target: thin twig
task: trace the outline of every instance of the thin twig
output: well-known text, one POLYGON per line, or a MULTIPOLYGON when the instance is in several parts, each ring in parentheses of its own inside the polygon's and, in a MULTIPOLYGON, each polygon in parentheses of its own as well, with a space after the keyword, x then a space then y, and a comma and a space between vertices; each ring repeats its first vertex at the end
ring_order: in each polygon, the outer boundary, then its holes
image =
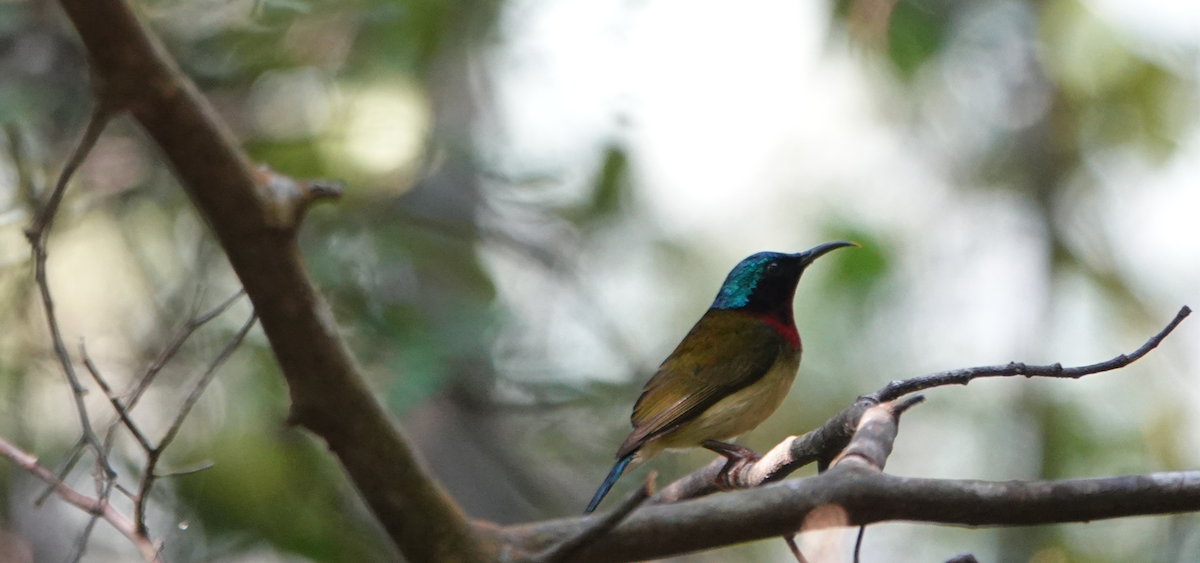
POLYGON ((1089 365, 1065 368, 1059 363, 1041 366, 1029 366, 1023 363, 1013 362, 1006 365, 987 366, 947 371, 910 379, 890 382, 887 386, 867 397, 880 402, 885 402, 905 395, 934 387, 957 384, 964 385, 975 379, 987 377, 1009 377, 1013 376, 1067 378, 1077 379, 1084 376, 1122 368, 1138 360, 1159 345, 1192 311, 1189 307, 1183 306, 1172 321, 1162 330, 1152 337, 1139 348, 1128 355, 1122 354, 1109 360, 1089 365))
POLYGON ((184 469, 158 473, 157 478, 159 479, 190 475, 198 473, 214 467, 214 463, 210 461, 199 463, 197 466, 184 469))
POLYGON ((95 499, 82 494, 68 486, 51 471, 38 463, 36 457, 21 450, 0 437, 0 456, 8 459, 51 487, 66 502, 91 514, 97 514, 133 543, 147 562, 162 563, 157 555, 158 549, 149 539, 138 533, 134 525, 103 499, 95 499))
POLYGON ((237 348, 248 333, 256 323, 258 318, 256 313, 252 313, 246 322, 209 365, 205 372, 189 394, 181 406, 180 411, 155 450, 160 451, 170 444, 180 429, 186 417, 211 381, 217 370, 237 348))
POLYGON ((54 351, 71 388, 83 437, 94 448, 97 461, 106 475, 112 476, 113 471, 108 462, 104 449, 92 427, 84 399, 86 392, 77 375, 63 339, 58 323, 46 273, 47 253, 46 246, 51 225, 62 200, 71 175, 84 160, 100 136, 111 115, 107 105, 98 101, 89 119, 86 129, 60 174, 53 191, 27 231, 26 236, 31 246, 35 267, 35 279, 40 292, 54 351))
MULTIPOLYGON (((127 404, 121 404, 103 378, 98 377, 99 373, 84 350, 81 338, 81 350, 85 364, 95 377, 121 418, 111 423, 106 432, 104 446, 106 452, 110 451, 114 436, 113 431, 118 424, 125 424, 131 431, 145 452, 149 453, 153 448, 148 439, 133 422, 129 412, 136 404, 155 377, 176 354, 189 337, 199 328, 224 312, 240 297, 244 295, 244 291, 240 290, 207 312, 191 317, 173 337, 171 341, 151 364, 128 395, 127 404)), ((136 501, 137 496, 118 484, 117 489, 136 501)), ((48 489, 43 495, 50 494, 48 489)), ((196 306, 192 306, 193 313, 196 306)))
POLYGON ((256 313, 252 313, 247 321, 235 336, 230 340, 208 367, 186 398, 173 422, 159 443, 148 451, 146 464, 141 479, 136 497, 134 519, 140 533, 146 534, 145 512, 150 490, 158 477, 156 467, 163 452, 175 438, 187 416, 213 378, 217 370, 237 348, 247 334, 256 323, 258 318, 256 313))
MULTIPOLYGON (((96 524, 101 518, 103 514, 98 511, 92 511, 84 529, 76 540, 74 554, 69 560, 72 563, 79 563, 82 559, 86 551, 92 533, 96 524)), ((106 478, 105 483, 98 495, 97 504, 107 506, 108 500, 116 482, 116 477, 114 475, 106 478)))
POLYGON ((853 554, 853 563, 861 563, 861 550, 865 534, 866 525, 860 526, 858 531, 853 554))
MULTIPOLYGON (((71 449, 63 468, 58 473, 56 477, 60 481, 65 480, 67 475, 74 469, 75 465, 79 462, 88 443, 85 437, 81 436, 76 443, 71 449)), ((48 486, 37 498, 34 503, 35 507, 40 507, 45 501, 54 491, 53 486, 48 486)))
POLYGON ((180 328, 158 356, 151 363, 127 398, 127 408, 132 409, 156 376, 177 353, 192 334, 203 325, 220 315, 241 297, 245 295, 244 288, 239 290, 217 306, 205 313, 190 319, 180 328))
POLYGON ((614 528, 654 494, 656 472, 650 472, 643 485, 628 496, 612 511, 600 517, 595 517, 590 521, 575 535, 546 549, 530 559, 528 563, 562 563, 575 554, 614 528))
POLYGON ((795 535, 786 535, 782 537, 798 563, 807 563, 807 561, 800 550, 795 538, 795 535))
POLYGON ((103 378, 87 352, 84 339, 80 337, 80 353, 84 364, 93 378, 101 388, 110 402, 122 422, 140 444, 144 451, 149 452, 153 447, 137 425, 131 418, 126 407, 122 405, 119 399, 113 392, 111 388, 103 378))
POLYGON ((43 239, 47 235, 65 193, 66 187, 72 175, 84 161, 98 139, 113 114, 106 102, 99 100, 93 108, 86 127, 78 143, 68 159, 59 175, 52 193, 36 216, 33 223, 26 231, 27 238, 34 239, 43 239))

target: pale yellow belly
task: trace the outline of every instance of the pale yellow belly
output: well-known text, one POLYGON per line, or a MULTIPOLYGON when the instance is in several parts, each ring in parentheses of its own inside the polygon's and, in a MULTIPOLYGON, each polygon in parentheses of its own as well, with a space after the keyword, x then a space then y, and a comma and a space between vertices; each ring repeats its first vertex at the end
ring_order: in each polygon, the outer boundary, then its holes
POLYGON ((762 423, 779 407, 788 393, 797 373, 799 362, 799 357, 781 357, 761 380, 738 391, 714 404, 694 419, 674 430, 643 445, 638 453, 641 458, 652 457, 665 449, 688 448, 697 447, 705 440, 727 440, 748 432, 762 423))

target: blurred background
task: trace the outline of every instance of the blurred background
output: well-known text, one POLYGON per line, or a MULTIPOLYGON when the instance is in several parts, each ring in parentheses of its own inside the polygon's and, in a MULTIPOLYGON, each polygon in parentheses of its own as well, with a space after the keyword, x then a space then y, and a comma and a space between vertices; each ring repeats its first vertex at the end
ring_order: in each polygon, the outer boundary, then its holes
MULTIPOLYGON (((806 349, 798 381, 784 407, 742 442, 763 451, 789 434, 801 434, 887 381, 940 370, 1009 362, 1084 364, 1132 351, 1186 305, 1200 306, 1200 4, 1183 0, 754 0, 736 3, 701 0, 339 0, 150 0, 137 3, 143 16, 235 131, 254 160, 297 178, 337 178, 349 186, 342 201, 313 209, 301 234, 306 259, 373 385, 437 475, 472 516, 508 524, 578 514, 609 468, 640 387, 709 303, 730 267, 756 250, 798 251, 832 239, 856 240, 863 248, 831 254, 808 271, 796 296, 797 321, 806 349)), ((319 442, 283 424, 287 394, 264 338, 256 330, 222 369, 164 459, 165 469, 212 468, 160 481, 151 504, 151 529, 172 561, 394 561, 396 556, 319 442)), ((928 392, 929 401, 907 415, 887 470, 903 476, 1001 480, 1091 477, 1200 467, 1200 331, 1190 319, 1153 354, 1124 370, 1074 381, 992 380, 928 392)), ((49 273, 67 343, 83 339, 106 377, 122 387, 140 375, 178 326, 239 288, 218 247, 146 136, 129 120, 112 123, 74 181, 50 242, 49 273)), ((82 129, 90 103, 85 54, 56 6, 48 0, 2 0, 0 21, 0 435, 61 469, 79 433, 69 391, 51 352, 23 230, 82 129)), ((934 563, 970 551, 983 563, 1170 562, 1200 560, 1200 516, 1183 515, 1057 526, 977 530, 896 523, 868 528, 862 560, 934 563)), ((59 501, 34 506, 42 487, 18 468, 0 462, 0 561, 66 561, 87 518, 59 501)), ((244 301, 193 336, 132 414, 154 436, 160 435, 200 373, 250 313, 244 301)), ((792 561, 783 541, 773 540, 678 559, 684 561, 792 561)), ((664 482, 708 462, 711 452, 662 456, 621 481, 616 499, 653 467, 664 482)), ((853 545, 853 531, 802 535, 801 545, 814 560, 842 561, 853 545)), ((125 539, 100 523, 84 561, 125 561, 135 555, 125 539)), ((129 487, 143 458, 126 435, 114 455, 129 487)), ((97 425, 114 418, 98 392, 87 397, 97 425)), ((87 461, 67 480, 86 492, 93 486, 87 461)))

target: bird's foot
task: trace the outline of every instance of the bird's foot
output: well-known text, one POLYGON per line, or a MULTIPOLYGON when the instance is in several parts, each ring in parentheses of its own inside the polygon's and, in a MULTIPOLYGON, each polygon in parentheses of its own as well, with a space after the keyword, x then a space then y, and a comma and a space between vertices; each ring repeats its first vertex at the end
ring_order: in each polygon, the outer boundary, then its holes
POLYGON ((740 488, 734 483, 733 475, 750 465, 758 461, 760 457, 756 452, 740 445, 710 440, 706 440, 700 445, 724 457, 728 460, 715 479, 715 484, 720 491, 728 491, 740 488))

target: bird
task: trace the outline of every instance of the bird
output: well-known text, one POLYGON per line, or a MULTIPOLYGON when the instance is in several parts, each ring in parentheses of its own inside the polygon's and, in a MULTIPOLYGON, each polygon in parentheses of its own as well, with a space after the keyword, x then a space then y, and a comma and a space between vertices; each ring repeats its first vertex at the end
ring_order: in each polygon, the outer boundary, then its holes
POLYGON ((731 270, 709 308, 647 382, 633 408, 631 419, 633 429, 615 453, 618 459, 584 511, 591 514, 632 461, 648 459, 667 449, 703 447, 728 458, 717 479, 718 486, 729 489, 729 472, 747 459, 758 460, 758 456, 749 448, 725 442, 760 425, 781 405, 798 371, 802 347, 793 316, 793 296, 802 273, 816 259, 836 249, 859 245, 836 240, 799 253, 758 252, 742 260, 731 270))

